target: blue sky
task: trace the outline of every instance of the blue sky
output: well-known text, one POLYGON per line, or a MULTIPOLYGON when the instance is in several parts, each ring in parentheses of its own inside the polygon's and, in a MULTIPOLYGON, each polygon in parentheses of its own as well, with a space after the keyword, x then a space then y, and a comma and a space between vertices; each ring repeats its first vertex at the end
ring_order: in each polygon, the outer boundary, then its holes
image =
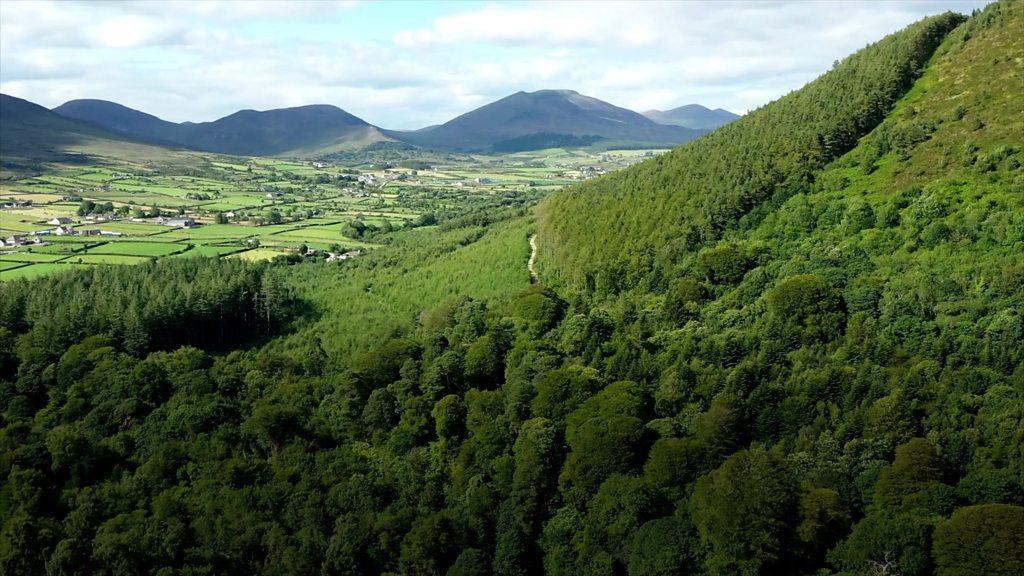
POLYGON ((317 103, 335 104, 379 126, 407 129, 438 123, 518 90, 568 88, 635 110, 664 109, 694 102, 744 112, 789 92, 827 70, 832 62, 924 16, 948 10, 968 12, 985 4, 973 1, 643 2, 371 2, 326 0, 291 2, 99 2, 6 0, 0 3, 0 91, 53 107, 72 98, 106 98, 174 121, 215 119, 244 108, 263 109, 317 103))

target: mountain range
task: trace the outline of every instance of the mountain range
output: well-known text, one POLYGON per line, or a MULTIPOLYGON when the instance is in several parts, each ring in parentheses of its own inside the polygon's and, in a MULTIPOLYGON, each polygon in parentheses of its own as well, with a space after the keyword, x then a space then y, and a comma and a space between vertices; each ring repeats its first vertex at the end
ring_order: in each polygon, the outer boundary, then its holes
MULTIPOLYGON (((643 115, 570 90, 541 90, 533 92, 518 92, 469 112, 443 124, 412 131, 386 130, 373 125, 335 106, 315 105, 261 111, 243 110, 211 122, 171 122, 114 102, 91 99, 72 100, 53 109, 54 115, 76 123, 66 127, 73 133, 86 133, 111 139, 124 139, 158 145, 238 155, 314 157, 338 151, 356 149, 378 142, 396 141, 434 149, 491 152, 505 152, 561 146, 583 146, 602 142, 609 145, 668 147, 694 139, 710 129, 714 123, 704 119, 691 126, 660 123, 643 115)), ((43 148, 57 143, 56 133, 40 134, 43 148)), ((11 107, 9 116, 16 115, 24 106, 11 107)))
POLYGON ((177 155, 179 151, 167 146, 159 146, 144 142, 139 138, 113 132, 91 123, 63 116, 37 104, 12 96, 0 94, 0 156, 5 164, 17 164, 17 159, 52 160, 69 157, 81 153, 107 155, 127 154, 135 158, 154 159, 177 155))
POLYGON ((681 143, 695 138, 703 132, 683 127, 659 124, 640 114, 570 90, 540 90, 533 92, 518 92, 469 112, 441 125, 410 132, 390 132, 393 137, 415 144, 431 147, 470 150, 511 150, 562 144, 586 144, 601 139, 647 143, 658 145, 681 143))
POLYGON ((660 124, 673 125, 699 130, 712 130, 740 118, 740 116, 722 108, 718 108, 713 110, 698 104, 690 104, 664 111, 658 110, 648 110, 642 114, 651 120, 660 124))
POLYGON ((54 109, 60 115, 94 124, 112 132, 153 143, 175 145, 193 149, 238 155, 267 156, 300 156, 326 153, 360 146, 388 139, 379 129, 337 107, 328 105, 313 105, 264 111, 243 110, 212 122, 194 123, 190 122, 174 123, 116 103, 100 100, 72 100, 54 109))

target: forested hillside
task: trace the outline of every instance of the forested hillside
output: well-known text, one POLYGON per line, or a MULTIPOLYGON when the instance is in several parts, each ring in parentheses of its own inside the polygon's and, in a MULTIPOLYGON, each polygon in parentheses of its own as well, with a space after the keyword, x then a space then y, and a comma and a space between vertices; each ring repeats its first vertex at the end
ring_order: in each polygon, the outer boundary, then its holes
POLYGON ((751 228, 768 212, 793 195, 810 189, 816 170, 853 148, 859 138, 876 126, 911 85, 947 32, 963 20, 959 15, 947 14, 923 20, 866 48, 837 64, 834 69, 810 84, 694 142, 641 165, 552 196, 542 205, 540 243, 550 264, 548 273, 565 281, 594 283, 597 275, 631 285, 655 272, 665 275, 686 255, 719 239, 726 230, 751 228))
POLYGON ((389 244, 345 271, 317 264, 244 265, 205 260, 76 273, 56 280, 0 284, 0 471, 0 574, 207 574, 600 575, 1015 576, 1024 572, 1024 97, 1011 87, 1024 85, 1024 2, 999 2, 967 19, 949 14, 920 22, 846 59, 816 82, 670 154, 554 194, 539 209, 540 284, 528 285, 526 263, 532 219, 515 208, 433 229, 395 232, 389 244))

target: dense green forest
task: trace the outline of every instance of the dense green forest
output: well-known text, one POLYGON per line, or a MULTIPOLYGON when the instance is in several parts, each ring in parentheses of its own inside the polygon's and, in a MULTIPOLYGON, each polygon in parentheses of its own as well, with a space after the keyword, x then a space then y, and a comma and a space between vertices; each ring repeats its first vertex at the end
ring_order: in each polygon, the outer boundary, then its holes
POLYGON ((1005 0, 967 18, 949 14, 922 21, 857 53, 811 84, 699 140, 640 165, 556 192, 532 214, 518 207, 484 218, 389 233, 387 245, 343 268, 283 261, 260 265, 204 259, 96 269, 0 287, 0 574, 288 574, 745 576, 782 575, 1017 576, 1024 568, 1024 95, 1024 3, 1005 0), (527 237, 538 233, 540 284, 529 285, 527 237))

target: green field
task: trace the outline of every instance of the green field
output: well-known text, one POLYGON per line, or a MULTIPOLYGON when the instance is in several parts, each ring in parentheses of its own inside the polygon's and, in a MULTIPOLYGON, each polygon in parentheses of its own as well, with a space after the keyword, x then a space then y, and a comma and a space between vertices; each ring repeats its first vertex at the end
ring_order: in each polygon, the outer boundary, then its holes
POLYGON ((187 245, 172 243, 161 243, 136 241, 137 242, 110 242, 87 250, 87 254, 116 254, 134 256, 140 256, 157 257, 166 256, 180 252, 186 249, 187 245))
POLYGON ((69 263, 37 263, 24 266, 14 269, 0 271, 0 280, 11 280, 25 278, 32 278, 81 267, 75 264, 69 263))
MULTIPOLYGON (((652 153, 645 151, 603 152, 551 149, 499 156, 444 154, 416 151, 403 151, 403 161, 432 164, 434 169, 414 170, 379 161, 373 154, 345 153, 329 159, 327 168, 314 168, 311 163, 273 159, 241 159, 197 153, 156 158, 141 156, 136 160, 111 160, 103 165, 52 165, 43 172, 0 181, 0 199, 33 200, 33 208, 0 211, 0 237, 55 228, 46 222, 56 217, 71 217, 74 229, 116 232, 123 236, 46 236, 46 245, 32 247, 31 256, 20 257, 19 262, 71 262, 132 264, 154 258, 231 255, 236 258, 263 260, 293 253, 302 245, 323 252, 335 247, 368 251, 390 243, 394 231, 430 223, 419 220, 426 214, 439 222, 496 213, 510 207, 530 205, 552 189, 579 178, 579 166, 596 166, 609 170, 626 166, 652 153), (154 218, 192 217, 200 224, 194 228, 170 228, 154 218), (84 216, 91 211, 113 213, 114 220, 95 223, 84 216), (356 178, 374 179, 373 184, 361 184, 356 178)), ((67 268, 35 266, 22 274, 42 274, 67 268)), ((117 149, 117 153, 141 153, 143 149, 117 149)))

